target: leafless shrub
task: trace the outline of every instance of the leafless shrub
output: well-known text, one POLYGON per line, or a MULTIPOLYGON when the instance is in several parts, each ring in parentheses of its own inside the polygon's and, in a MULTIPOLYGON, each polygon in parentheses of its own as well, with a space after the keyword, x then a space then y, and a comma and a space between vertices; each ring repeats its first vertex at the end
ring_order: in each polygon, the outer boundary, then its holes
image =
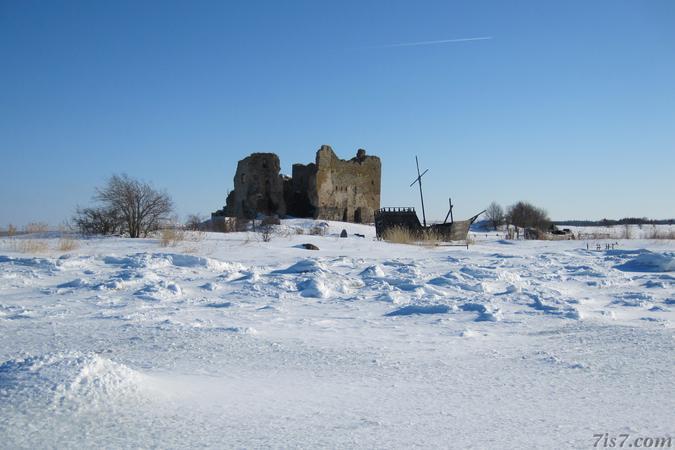
POLYGON ((383 239, 388 242, 392 243, 405 244, 412 244, 415 240, 414 235, 409 228, 398 226, 394 226, 386 229, 383 234, 383 239))
POLYGON ((8 237, 12 237, 16 236, 17 232, 17 227, 10 223, 8 226, 7 235, 8 237))
POLYGON ((273 236, 273 229, 271 225, 264 225, 259 227, 259 235, 261 240, 266 243, 271 241, 273 236))
POLYGON ((191 231, 199 231, 203 229, 203 222, 205 221, 200 215, 196 214, 191 214, 187 216, 185 224, 185 229, 191 231))
POLYGON ((29 234, 36 233, 43 233, 48 232, 49 228, 47 224, 42 222, 34 222, 27 224, 25 227, 25 233, 29 234))
POLYGON ((131 238, 138 238, 158 229, 161 223, 167 220, 168 216, 173 211, 173 203, 170 197, 166 192, 158 191, 148 184, 132 178, 127 175, 113 175, 104 187, 98 189, 95 198, 108 208, 119 212, 126 227, 126 231, 131 238))
POLYGON ((78 248, 80 246, 79 245, 78 241, 72 238, 66 237, 61 237, 58 242, 58 246, 57 247, 59 251, 65 252, 72 251, 78 248))
POLYGON ((304 235, 305 231, 303 228, 298 227, 294 229, 296 235, 304 235))
POLYGON ((23 253, 42 253, 46 252, 49 248, 48 244, 46 241, 38 239, 17 239, 12 241, 12 246, 15 251, 23 253))
POLYGON ((184 242, 186 233, 185 231, 179 228, 165 228, 160 231, 160 240, 159 242, 161 247, 176 246, 180 242, 184 242))
POLYGON ((546 211, 527 202, 522 201, 510 206, 506 213, 506 219, 507 223, 523 228, 532 228, 544 231, 550 227, 551 223, 546 211))
POLYGON ((418 237, 418 242, 423 245, 431 247, 432 246, 438 246, 443 239, 441 235, 436 231, 431 229, 427 229, 422 232, 418 237))
POLYGON ((443 236, 438 231, 431 229, 426 229, 419 232, 416 232, 406 227, 400 226, 393 226, 385 230, 383 234, 382 239, 390 243, 409 244, 428 246, 438 246, 443 240, 443 236))
POLYGON ((501 225, 503 224, 505 216, 503 208, 496 202, 492 202, 487 208, 485 212, 485 216, 491 225, 495 230, 501 225))
POLYGON ((283 238, 290 238, 294 232, 295 231, 288 227, 283 226, 281 227, 277 227, 274 229, 275 235, 276 235, 283 238))
POLYGON ((185 234, 185 239, 189 241, 195 242, 199 242, 203 241, 206 237, 206 233, 207 232, 199 230, 201 231, 186 231, 185 234))
POLYGON ((73 226, 83 235, 103 235, 122 234, 124 227, 124 223, 121 215, 117 210, 107 207, 96 207, 80 208, 78 207, 75 214, 72 219, 73 226))

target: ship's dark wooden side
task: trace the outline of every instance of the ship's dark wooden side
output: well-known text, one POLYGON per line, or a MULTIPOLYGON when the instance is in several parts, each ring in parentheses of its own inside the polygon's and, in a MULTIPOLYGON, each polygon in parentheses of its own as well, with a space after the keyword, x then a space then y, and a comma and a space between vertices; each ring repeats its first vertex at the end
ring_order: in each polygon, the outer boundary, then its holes
POLYGON ((467 220, 457 221, 439 224, 434 224, 426 228, 422 226, 416 213, 414 208, 410 207, 389 207, 376 210, 374 216, 375 220, 376 234, 378 238, 382 238, 387 230, 394 227, 399 227, 407 229, 412 233, 416 235, 420 234, 425 230, 429 230, 435 233, 444 241, 466 241, 470 227, 482 212, 467 220))
POLYGON ((456 221, 452 223, 434 224, 429 227, 442 241, 463 241, 467 239, 468 233, 472 222, 469 220, 464 220, 462 221, 456 221))
POLYGON ((423 228, 416 213, 414 208, 408 207, 387 207, 376 210, 374 215, 377 238, 381 238, 386 230, 395 227, 405 228, 414 233, 419 233, 423 228))

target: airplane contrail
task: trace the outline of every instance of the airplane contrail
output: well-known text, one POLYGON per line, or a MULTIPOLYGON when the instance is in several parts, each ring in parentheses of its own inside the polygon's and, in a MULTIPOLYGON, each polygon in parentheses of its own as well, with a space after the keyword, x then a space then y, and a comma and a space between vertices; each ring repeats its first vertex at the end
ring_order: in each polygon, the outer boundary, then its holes
POLYGON ((432 45, 448 43, 466 42, 470 41, 489 40, 494 38, 491 36, 485 36, 483 37, 477 37, 463 38, 449 39, 429 41, 424 41, 392 44, 366 47, 369 48, 385 48, 402 47, 415 46, 432 45))

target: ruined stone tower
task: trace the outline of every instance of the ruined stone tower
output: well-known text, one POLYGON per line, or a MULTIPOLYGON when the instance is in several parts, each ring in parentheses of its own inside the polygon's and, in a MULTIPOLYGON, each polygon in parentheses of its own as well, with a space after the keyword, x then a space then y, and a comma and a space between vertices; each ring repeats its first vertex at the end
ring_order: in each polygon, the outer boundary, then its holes
POLYGON ((258 214, 301 217, 313 217, 319 219, 367 223, 374 222, 374 212, 380 205, 381 161, 377 156, 367 156, 365 150, 359 149, 356 156, 349 160, 340 160, 329 145, 324 145, 317 151, 315 163, 293 165, 291 178, 280 175, 279 157, 272 153, 255 153, 239 162, 234 180, 234 189, 227 198, 227 204, 223 211, 217 211, 213 216, 222 215, 251 218, 258 214))
POLYGON ((279 174, 280 170, 280 162, 278 156, 273 153, 254 153, 239 161, 234 179, 235 188, 227 197, 226 215, 234 217, 252 218, 258 214, 271 215, 275 214, 282 215, 286 214, 283 180, 279 174))

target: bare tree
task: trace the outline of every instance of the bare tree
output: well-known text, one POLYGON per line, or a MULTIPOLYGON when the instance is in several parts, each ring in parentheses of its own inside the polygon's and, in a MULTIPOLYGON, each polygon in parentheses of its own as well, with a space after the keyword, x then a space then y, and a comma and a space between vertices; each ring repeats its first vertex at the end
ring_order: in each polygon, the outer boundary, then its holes
POLYGON ((104 187, 97 189, 95 199, 101 202, 106 207, 118 212, 122 219, 131 238, 138 238, 158 229, 162 221, 166 221, 173 208, 173 203, 169 195, 165 192, 156 190, 148 184, 132 178, 125 174, 112 176, 104 187))
POLYGON ((124 225, 122 218, 118 211, 107 207, 100 207, 77 208, 76 212, 72 220, 73 225, 83 234, 87 235, 92 234, 98 234, 105 235, 121 233, 123 231, 124 225))
POLYGON ((507 223, 523 228, 533 228, 544 231, 548 229, 551 225, 551 222, 546 211, 527 202, 521 201, 507 208, 506 217, 507 223))
POLYGON ((203 224, 205 220, 200 215, 196 214, 191 214, 187 216, 185 224, 185 228, 190 231, 200 231, 204 226, 203 224))
POLYGON ((502 207, 497 203, 493 201, 487 208, 485 214, 487 219, 495 230, 501 225, 503 224, 504 220, 504 211, 502 207))

